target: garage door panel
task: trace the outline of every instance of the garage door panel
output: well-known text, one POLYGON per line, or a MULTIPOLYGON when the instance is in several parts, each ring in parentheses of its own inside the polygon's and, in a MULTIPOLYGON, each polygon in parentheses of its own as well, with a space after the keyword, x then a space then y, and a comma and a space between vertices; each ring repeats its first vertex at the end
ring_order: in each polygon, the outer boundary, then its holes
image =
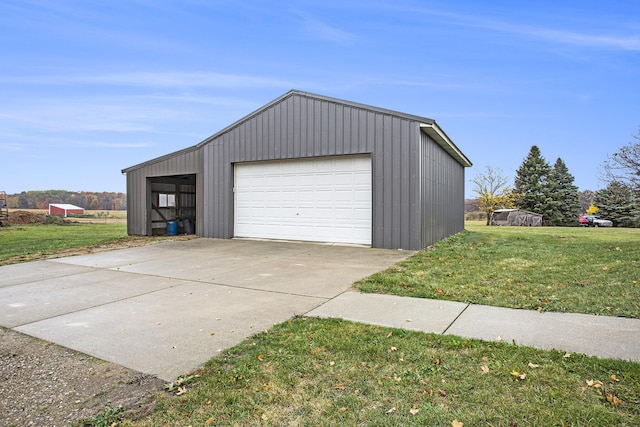
POLYGON ((367 244, 371 244, 371 157, 341 157, 329 158, 237 164, 235 187, 235 235, 239 237, 252 237, 367 244))

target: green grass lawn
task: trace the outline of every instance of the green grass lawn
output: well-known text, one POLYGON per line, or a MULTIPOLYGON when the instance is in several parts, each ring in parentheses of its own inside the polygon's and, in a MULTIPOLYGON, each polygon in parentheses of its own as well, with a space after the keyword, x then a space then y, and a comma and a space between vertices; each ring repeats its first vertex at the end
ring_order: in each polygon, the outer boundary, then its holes
POLYGON ((501 342, 489 342, 364 325, 338 320, 296 318, 258 334, 215 358, 181 384, 174 384, 172 397, 166 395, 158 399, 155 413, 143 419, 124 422, 130 426, 188 425, 261 426, 356 426, 452 426, 455 421, 470 426, 635 426, 640 424, 640 365, 554 351, 542 351, 501 342))
POLYGON ((523 227, 489 227, 469 221, 465 232, 444 240, 389 269, 358 282, 356 286, 362 291, 426 298, 442 299, 506 307, 551 311, 586 313, 638 318, 640 314, 640 229, 603 228, 523 227))
POLYGON ((55 254, 65 250, 109 244, 127 241, 139 240, 141 238, 127 236, 125 223, 69 223, 65 224, 27 225, 16 225, 0 228, 0 266, 12 263, 37 259, 55 254))

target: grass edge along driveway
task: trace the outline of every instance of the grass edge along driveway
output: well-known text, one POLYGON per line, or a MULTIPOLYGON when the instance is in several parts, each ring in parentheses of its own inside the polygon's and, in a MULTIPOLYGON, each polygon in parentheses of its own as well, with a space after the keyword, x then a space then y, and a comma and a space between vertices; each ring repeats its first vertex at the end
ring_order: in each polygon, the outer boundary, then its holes
POLYGON ((443 240, 388 269, 357 282, 355 286, 363 292, 379 293, 424 298, 452 300, 477 304, 543 311, 570 312, 636 318, 640 318, 640 229, 560 227, 491 227, 467 222, 465 231, 443 240))
POLYGON ((205 367, 168 386, 173 392, 156 398, 156 412, 142 419, 125 421, 128 426, 183 425, 278 426, 283 425, 320 426, 349 425, 510 426, 552 425, 571 426, 637 425, 640 418, 640 364, 516 346, 503 342, 490 342, 366 325, 335 319, 318 319, 301 317, 279 324, 246 340, 209 361, 205 367))

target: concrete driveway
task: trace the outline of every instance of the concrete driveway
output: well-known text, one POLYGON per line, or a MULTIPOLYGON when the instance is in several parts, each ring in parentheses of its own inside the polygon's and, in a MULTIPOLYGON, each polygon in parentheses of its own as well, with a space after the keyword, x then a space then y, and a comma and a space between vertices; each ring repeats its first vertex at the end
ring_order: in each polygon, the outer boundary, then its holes
POLYGON ((12 265, 0 267, 0 325, 33 336, 170 381, 198 367, 223 349, 234 346, 247 337, 295 315, 306 313, 347 290, 352 283, 409 256, 413 252, 344 246, 269 241, 194 239, 100 253, 12 265))

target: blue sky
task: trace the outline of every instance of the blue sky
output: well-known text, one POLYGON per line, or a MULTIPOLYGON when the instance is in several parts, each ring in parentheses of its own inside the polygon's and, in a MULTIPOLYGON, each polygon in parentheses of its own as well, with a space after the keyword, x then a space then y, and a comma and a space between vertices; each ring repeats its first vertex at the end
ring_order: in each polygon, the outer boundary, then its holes
MULTIPOLYGON (((293 88, 435 119, 475 166, 466 172, 468 181, 488 165, 499 169, 511 180, 533 144, 538 146, 550 165, 559 157, 566 163, 580 190, 603 188, 598 171, 606 157, 634 139, 640 126, 640 1, 406 1, 214 1, 112 0, 24 1, 0 0, 0 190, 11 192, 51 189, 124 192, 127 185, 121 169, 195 144, 293 88)), ((474 197, 471 183, 467 182, 466 197, 474 197)))

